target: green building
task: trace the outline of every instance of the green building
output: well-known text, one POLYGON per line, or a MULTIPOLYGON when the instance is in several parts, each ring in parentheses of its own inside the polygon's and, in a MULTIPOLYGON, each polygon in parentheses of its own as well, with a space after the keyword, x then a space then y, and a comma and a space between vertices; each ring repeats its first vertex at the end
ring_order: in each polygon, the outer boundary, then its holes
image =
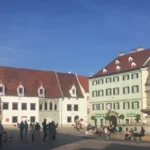
POLYGON ((134 124, 137 114, 141 115, 141 121, 145 122, 145 116, 141 113, 141 109, 146 108, 146 101, 145 84, 148 73, 147 69, 150 59, 150 49, 144 50, 143 48, 139 48, 135 50, 128 54, 120 53, 118 57, 117 57, 111 62, 91 77, 89 79, 89 93, 90 111, 91 117, 94 116, 95 118, 95 123, 98 125, 109 123, 105 120, 109 120, 111 124, 116 125, 117 123, 126 124, 134 124))

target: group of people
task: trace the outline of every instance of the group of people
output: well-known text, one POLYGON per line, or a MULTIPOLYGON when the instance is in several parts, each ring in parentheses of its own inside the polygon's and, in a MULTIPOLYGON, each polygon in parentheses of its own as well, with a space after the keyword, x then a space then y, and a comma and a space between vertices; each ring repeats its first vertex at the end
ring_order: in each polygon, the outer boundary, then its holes
MULTIPOLYGON (((49 134, 49 139, 55 140, 56 130, 56 129, 58 126, 58 124, 55 125, 54 121, 50 122, 49 121, 48 125, 45 118, 43 124, 42 122, 44 136, 43 137, 43 142, 45 142, 47 135, 47 131, 49 134)), ((41 127, 39 123, 32 123, 30 124, 31 138, 33 142, 35 138, 35 133, 38 140, 40 136, 40 133, 41 127)), ((18 122, 18 127, 20 130, 20 137, 22 140, 24 135, 27 136, 29 127, 28 128, 28 124, 27 121, 23 122, 23 121, 19 124, 18 122)))
POLYGON ((126 128, 124 133, 125 139, 126 140, 131 140, 133 137, 133 140, 136 140, 136 138, 139 138, 140 141, 142 136, 143 137, 145 135, 145 131, 143 127, 142 126, 140 131, 139 133, 136 127, 133 129, 132 127, 130 130, 127 128, 126 128))

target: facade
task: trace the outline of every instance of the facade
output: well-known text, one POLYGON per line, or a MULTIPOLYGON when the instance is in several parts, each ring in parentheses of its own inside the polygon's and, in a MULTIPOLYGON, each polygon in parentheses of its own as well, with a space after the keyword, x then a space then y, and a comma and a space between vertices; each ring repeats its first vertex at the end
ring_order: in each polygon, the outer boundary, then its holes
POLYGON ((88 89, 88 77, 80 76, 75 75, 77 74, 65 73, 61 73, 53 71, 46 71, 26 69, 22 69, 7 67, 0 67, 0 81, 1 79, 0 87, 1 115, 1 119, 4 124, 15 124, 22 121, 35 122, 42 123, 45 118, 49 122, 54 121, 60 125, 70 125, 74 124, 74 117, 77 116, 81 119, 85 121, 86 119, 86 111, 87 97, 88 89), (86 88, 84 83, 82 82, 86 82, 86 88), (86 95, 84 91, 86 91, 86 95))
POLYGON ((140 110, 146 108, 146 98, 145 87, 146 79, 148 74, 147 67, 149 63, 150 51, 150 49, 144 50, 143 48, 139 48, 135 50, 128 54, 120 53, 118 57, 116 58, 105 67, 92 76, 89 80, 89 92, 90 98, 91 116, 95 116, 96 120, 95 121, 98 125, 107 123, 106 118, 107 114, 109 116, 109 120, 112 124, 116 125, 118 123, 132 124, 134 123, 136 118, 135 118, 137 114, 140 114, 143 122, 145 121, 145 116, 140 110), (124 115, 124 119, 119 119, 119 115, 124 115))

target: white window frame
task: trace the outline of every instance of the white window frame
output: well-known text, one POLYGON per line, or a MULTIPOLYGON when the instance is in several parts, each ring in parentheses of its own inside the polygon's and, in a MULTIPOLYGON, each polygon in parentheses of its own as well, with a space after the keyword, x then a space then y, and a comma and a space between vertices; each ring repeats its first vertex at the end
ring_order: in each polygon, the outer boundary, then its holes
POLYGON ((137 102, 133 102, 133 105, 134 109, 138 109, 138 102, 136 101, 137 102), (135 108, 135 106, 136 106, 136 107, 135 108))
POLYGON ((114 93, 112 94, 117 95, 119 95, 119 88, 117 87, 113 89, 114 91, 113 90, 114 93))
POLYGON ((130 90, 130 88, 128 87, 124 87, 124 94, 129 94, 130 90))
POLYGON ((139 91, 139 86, 137 85, 133 86, 132 85, 133 90, 132 93, 138 93, 139 91))
POLYGON ((125 109, 128 110, 129 108, 129 103, 127 102, 125 102, 125 109))

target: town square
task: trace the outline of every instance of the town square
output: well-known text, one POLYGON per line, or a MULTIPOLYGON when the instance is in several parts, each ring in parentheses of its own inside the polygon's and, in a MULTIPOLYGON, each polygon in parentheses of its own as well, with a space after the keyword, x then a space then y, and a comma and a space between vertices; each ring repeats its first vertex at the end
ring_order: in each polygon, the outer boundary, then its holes
POLYGON ((32 149, 41 150, 99 150, 97 149, 106 150, 119 149, 123 150, 132 149, 148 150, 150 147, 150 51, 149 34, 150 0, 65 0, 0 0, 0 149, 28 150, 32 149))

